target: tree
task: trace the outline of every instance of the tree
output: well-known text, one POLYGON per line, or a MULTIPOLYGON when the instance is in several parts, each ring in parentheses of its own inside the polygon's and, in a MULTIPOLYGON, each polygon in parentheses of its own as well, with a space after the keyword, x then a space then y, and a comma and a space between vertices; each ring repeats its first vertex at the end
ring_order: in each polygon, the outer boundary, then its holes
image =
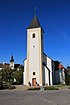
POLYGON ((70 67, 67 67, 67 70, 65 74, 65 81, 67 85, 70 85, 70 67))
POLYGON ((17 79, 16 80, 17 85, 18 84, 22 84, 23 82, 23 69, 18 71, 13 72, 13 78, 17 79))
POLYGON ((12 73, 13 71, 9 68, 5 68, 0 71, 1 80, 7 82, 12 82, 13 78, 12 77, 12 73))
POLYGON ((23 82, 23 73, 24 69, 22 65, 21 68, 19 70, 15 69, 13 70, 9 68, 5 68, 0 71, 0 81, 4 82, 8 83, 7 82, 11 84, 14 83, 14 77, 16 80, 17 85, 18 84, 22 84, 23 82))

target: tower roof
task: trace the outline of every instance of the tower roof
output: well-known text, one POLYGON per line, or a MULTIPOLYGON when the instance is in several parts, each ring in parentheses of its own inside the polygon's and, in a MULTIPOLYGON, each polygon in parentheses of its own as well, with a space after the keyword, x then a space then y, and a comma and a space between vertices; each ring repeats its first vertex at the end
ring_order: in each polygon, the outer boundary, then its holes
POLYGON ((28 28, 28 29, 33 28, 41 27, 38 19, 37 16, 34 16, 30 25, 28 28))
POLYGON ((10 61, 10 62, 14 62, 14 59, 12 54, 10 61))

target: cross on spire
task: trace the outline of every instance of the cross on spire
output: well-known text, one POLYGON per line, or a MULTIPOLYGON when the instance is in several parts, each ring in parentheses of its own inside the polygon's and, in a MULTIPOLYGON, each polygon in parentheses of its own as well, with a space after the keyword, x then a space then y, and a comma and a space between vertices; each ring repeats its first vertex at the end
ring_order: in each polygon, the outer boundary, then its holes
POLYGON ((34 16, 36 16, 36 5, 34 8, 34 16))

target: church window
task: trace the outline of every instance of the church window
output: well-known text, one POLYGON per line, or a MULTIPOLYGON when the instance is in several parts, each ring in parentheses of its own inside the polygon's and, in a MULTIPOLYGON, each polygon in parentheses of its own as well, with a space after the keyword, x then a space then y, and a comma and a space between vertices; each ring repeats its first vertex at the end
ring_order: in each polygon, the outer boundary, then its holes
POLYGON ((32 36, 32 38, 35 38, 35 33, 33 33, 32 36))
POLYGON ((33 75, 35 75, 35 72, 33 72, 33 75))

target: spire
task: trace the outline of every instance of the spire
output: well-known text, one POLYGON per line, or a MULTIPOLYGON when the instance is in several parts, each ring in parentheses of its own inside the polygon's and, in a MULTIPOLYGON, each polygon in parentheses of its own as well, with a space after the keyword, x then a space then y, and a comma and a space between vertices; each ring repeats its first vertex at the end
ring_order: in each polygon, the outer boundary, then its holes
POLYGON ((41 27, 38 19, 37 16, 34 16, 32 21, 29 27, 28 28, 28 29, 33 28, 41 27))
POLYGON ((30 25, 28 28, 28 29, 33 28, 41 27, 38 19, 36 15, 36 7, 34 7, 34 16, 30 25))
POLYGON ((34 7, 34 16, 36 16, 36 7, 34 7))

